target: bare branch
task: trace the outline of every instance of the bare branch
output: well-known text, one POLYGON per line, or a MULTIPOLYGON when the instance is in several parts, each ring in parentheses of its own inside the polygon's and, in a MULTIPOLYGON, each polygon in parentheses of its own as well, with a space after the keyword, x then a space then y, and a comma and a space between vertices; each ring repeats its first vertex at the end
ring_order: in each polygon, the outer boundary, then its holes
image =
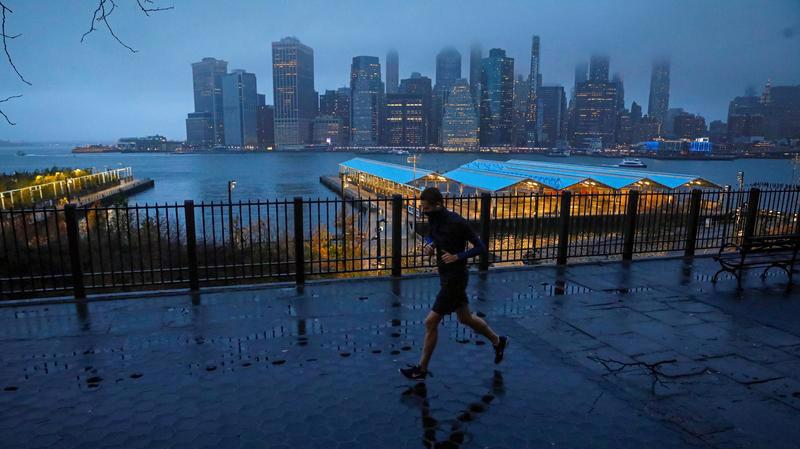
MULTIPOLYGON (((32 84, 25 79, 21 74, 14 63, 8 49, 7 40, 18 38, 21 34, 9 35, 6 32, 6 12, 13 13, 13 11, 6 6, 1 0, 0 3, 0 9, 2 17, 2 24, 0 30, 0 35, 2 35, 3 41, 3 48, 8 61, 11 66, 21 81, 31 86, 32 84)), ((7 116, 6 119, 8 121, 7 116)))
MULTIPOLYGON (((81 36, 81 43, 90 34, 94 31, 96 31, 95 24, 99 22, 103 23, 110 34, 118 43, 133 53, 139 52, 124 42, 117 36, 110 23, 109 18, 116 8, 117 4, 115 0, 98 0, 98 4, 93 14, 89 29, 81 36)), ((145 15, 149 17, 150 13, 174 9, 174 6, 164 7, 150 7, 146 6, 155 3, 151 0, 136 0, 138 7, 145 15)))
MULTIPOLYGON (((17 124, 16 123, 12 122, 6 114, 1 110, 0 111, 0 116, 1 114, 8 124, 13 126, 17 124)), ((0 99, 0 103, 3 103, 9 101, 9 100, 22 97, 21 93, 20 95, 14 95, 1 100, 0 99)))

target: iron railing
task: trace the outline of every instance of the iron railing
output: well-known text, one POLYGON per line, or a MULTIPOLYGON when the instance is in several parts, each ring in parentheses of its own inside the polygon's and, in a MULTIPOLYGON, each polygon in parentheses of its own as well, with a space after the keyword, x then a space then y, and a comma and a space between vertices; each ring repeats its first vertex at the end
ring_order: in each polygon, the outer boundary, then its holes
MULTIPOLYGON (((87 292, 110 292, 177 287, 197 289, 203 285, 289 281, 303 283, 308 278, 377 275, 395 275, 434 268, 436 262, 421 251, 427 223, 419 214, 417 198, 396 196, 392 198, 332 199, 283 199, 229 203, 185 203, 24 209, 0 210, 0 299, 70 294, 83 298, 87 292)), ((464 216, 489 247, 489 254, 475 261, 481 270, 495 266, 617 258, 626 260, 645 255, 692 255, 717 250, 728 242, 737 243, 748 236, 799 234, 800 187, 768 190, 657 192, 535 194, 446 198, 446 206, 464 216)))

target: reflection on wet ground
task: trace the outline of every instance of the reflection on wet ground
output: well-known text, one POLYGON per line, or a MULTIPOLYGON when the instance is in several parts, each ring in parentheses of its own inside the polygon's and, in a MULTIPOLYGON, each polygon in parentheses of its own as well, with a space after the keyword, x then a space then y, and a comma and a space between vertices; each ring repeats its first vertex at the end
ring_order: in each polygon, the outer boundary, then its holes
POLYGON ((800 303, 797 292, 785 289, 785 276, 749 276, 741 293, 730 278, 711 285, 708 275, 717 270, 711 259, 698 259, 691 265, 675 259, 502 271, 473 275, 468 293, 473 310, 514 341, 501 365, 493 365, 491 348, 452 317, 445 318, 432 366, 435 376, 423 384, 411 384, 399 376, 397 368, 417 359, 422 343, 422 321, 434 298, 439 281, 434 277, 414 277, 398 281, 374 279, 308 285, 302 291, 292 288, 266 288, 80 304, 22 305, 0 309, 0 440, 3 448, 260 448, 363 448, 720 447, 795 447, 800 435, 796 422, 800 408, 800 303))

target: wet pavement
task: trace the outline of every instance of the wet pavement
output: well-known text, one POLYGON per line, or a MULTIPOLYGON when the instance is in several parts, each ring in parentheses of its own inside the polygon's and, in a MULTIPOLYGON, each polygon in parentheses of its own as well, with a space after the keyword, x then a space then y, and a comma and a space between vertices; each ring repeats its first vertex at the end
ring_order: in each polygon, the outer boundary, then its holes
POLYGON ((678 260, 641 260, 627 266, 617 263, 496 271, 471 277, 469 292, 472 308, 512 340, 503 363, 494 366, 491 346, 450 318, 445 319, 427 383, 415 385, 401 378, 396 369, 417 360, 421 347, 422 321, 436 294, 436 277, 336 281, 298 289, 270 287, 100 302, 0 308, 0 446, 4 448, 509 448, 636 448, 649 447, 800 448, 800 289, 786 292, 786 275, 777 272, 764 282, 752 271, 740 293, 729 277, 713 285, 708 281, 717 268, 713 261, 702 257, 689 266, 678 260))

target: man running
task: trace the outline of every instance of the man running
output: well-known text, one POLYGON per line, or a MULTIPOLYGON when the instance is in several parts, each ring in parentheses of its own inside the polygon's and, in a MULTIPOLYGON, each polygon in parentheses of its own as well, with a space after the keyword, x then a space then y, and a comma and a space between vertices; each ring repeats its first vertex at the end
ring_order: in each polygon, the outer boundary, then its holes
POLYGON ((487 338, 493 345, 495 354, 494 363, 501 363, 508 340, 507 336, 498 336, 483 319, 471 313, 466 292, 468 281, 467 259, 487 252, 487 248, 470 227, 464 218, 454 212, 445 209, 443 196, 437 188, 429 187, 422 192, 420 199, 421 210, 428 218, 429 225, 424 252, 427 256, 436 254, 437 266, 440 278, 440 289, 433 306, 425 320, 425 334, 422 354, 418 365, 412 365, 399 371, 406 377, 413 380, 424 380, 427 376, 429 363, 437 342, 439 325, 444 316, 455 312, 459 322, 487 338), (466 250, 467 242, 472 243, 472 248, 466 250))

